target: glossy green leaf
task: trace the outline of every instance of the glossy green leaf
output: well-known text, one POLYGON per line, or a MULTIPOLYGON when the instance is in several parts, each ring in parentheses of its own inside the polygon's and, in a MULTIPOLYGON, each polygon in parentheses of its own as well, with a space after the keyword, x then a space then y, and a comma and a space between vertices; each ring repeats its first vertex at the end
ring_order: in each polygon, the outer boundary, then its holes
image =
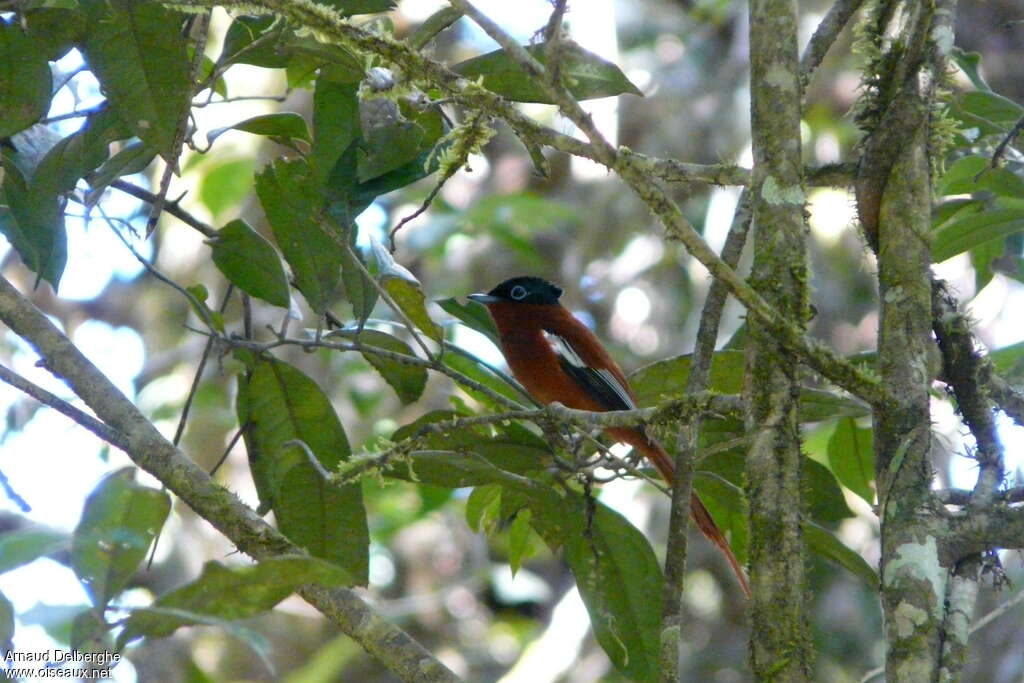
POLYGON ((139 637, 162 637, 172 634, 178 627, 199 623, 208 623, 204 619, 233 620, 250 618, 272 608, 302 585, 315 583, 327 586, 350 585, 353 578, 335 565, 307 556, 277 556, 249 566, 227 567, 215 561, 207 562, 197 580, 160 597, 152 607, 183 611, 178 613, 142 608, 133 611, 118 642, 121 646, 139 637))
POLYGON ((1001 239, 1024 230, 1024 209, 1014 208, 1003 208, 968 214, 963 217, 948 222, 933 232, 932 257, 936 264, 993 240, 1001 239))
MULTIPOLYGON (((642 95, 639 89, 631 83, 617 66, 599 56, 584 49, 572 42, 567 41, 562 45, 559 67, 565 85, 576 98, 582 100, 626 94, 642 95)), ((514 61, 502 50, 498 50, 454 65, 453 70, 470 79, 482 78, 484 87, 511 100, 522 102, 553 103, 540 86, 514 61)), ((527 51, 542 64, 546 64, 546 45, 526 46, 527 51)))
POLYGON ((443 340, 443 329, 431 320, 426 308, 426 299, 420 283, 405 267, 397 263, 380 241, 372 240, 374 258, 378 266, 380 282, 394 302, 409 319, 423 332, 440 344, 443 340))
MULTIPOLYGON (((363 352, 364 359, 379 372, 396 393, 403 404, 409 404, 418 400, 422 394, 428 378, 428 372, 424 366, 412 365, 371 353, 363 352)), ((364 328, 357 336, 355 329, 349 329, 332 331, 328 336, 339 336, 349 339, 356 339, 361 344, 409 356, 416 357, 415 353, 407 343, 383 331, 364 328)))
POLYGON ((805 521, 802 526, 806 544, 810 550, 831 560, 848 570, 856 576, 864 581, 867 586, 874 590, 878 588, 880 581, 876 571, 858 554, 839 541, 831 532, 817 524, 805 521))
POLYGON ((327 309, 339 281, 342 249, 326 231, 336 229, 321 216, 322 200, 311 181, 308 165, 302 160, 286 160, 278 159, 256 175, 256 190, 278 244, 293 272, 298 289, 317 313, 327 309))
POLYGON ((321 74, 317 81, 314 93, 313 104, 314 137, 311 153, 311 165, 314 184, 318 187, 325 185, 335 165, 345 152, 360 135, 358 83, 341 83, 321 74))
POLYGON ((67 259, 67 240, 62 206, 57 195, 30 185, 16 164, 5 153, 1 162, 5 172, 3 183, 0 187, 0 207, 6 204, 7 210, 0 209, 0 230, 7 238, 18 253, 25 265, 36 273, 38 281, 45 278, 57 290, 67 259))
POLYGON ((485 306, 474 301, 468 301, 465 305, 453 298, 435 301, 443 310, 459 320, 467 326, 489 338, 495 345, 499 344, 497 327, 485 306))
POLYGON ((839 420, 828 444, 828 453, 829 467, 841 483, 866 501, 869 505, 873 504, 874 498, 875 460, 872 439, 872 429, 859 427, 855 419, 847 417, 839 420))
POLYGON ((104 606, 125 587, 143 559, 151 543, 162 527, 170 511, 170 498, 166 492, 135 483, 135 467, 127 467, 108 474, 87 497, 81 519, 73 534, 71 559, 72 567, 96 606, 104 606))
POLYGON ((63 533, 52 531, 30 529, 21 531, 8 532, 0 535, 0 574, 30 563, 39 558, 47 556, 69 548, 69 537, 63 533))
POLYGON ((41 45, 23 30, 16 20, 9 22, 0 17, 0 138, 7 137, 32 125, 46 114, 50 104, 51 88, 51 74, 46 55, 41 45))
POLYGON ((263 299, 276 306, 288 308, 290 300, 288 280, 279 256, 270 243, 243 220, 237 219, 223 227, 212 242, 212 258, 215 264, 228 280, 250 295, 263 299))
POLYGON ((239 424, 247 426, 244 436, 249 456, 251 472, 261 501, 260 511, 274 510, 282 532, 309 552, 339 564, 361 585, 366 583, 368 560, 368 534, 360 484, 337 487, 323 480, 304 452, 289 442, 301 441, 315 456, 324 470, 332 473, 351 453, 345 432, 328 398, 314 381, 295 367, 275 359, 249 359, 249 378, 241 377, 237 405, 239 424))
POLYGON ((308 143, 312 141, 306 122, 301 115, 290 112, 281 112, 252 117, 230 126, 222 127, 211 130, 207 136, 208 141, 211 146, 216 139, 228 131, 235 130, 267 137, 278 143, 294 147, 294 141, 298 140, 308 143))
POLYGON ((186 39, 181 30, 182 15, 171 11, 157 3, 140 3, 129 0, 81 0, 89 19, 89 29, 83 47, 89 67, 100 81, 110 103, 139 138, 151 146, 169 163, 176 163, 172 156, 178 127, 190 106, 189 64, 186 39))
POLYGON ((959 159, 950 166, 937 184, 936 193, 940 195, 970 194, 985 191, 1004 196, 1024 198, 1024 179, 1005 168, 992 168, 989 158, 977 156, 969 156, 959 159))
POLYGON ((252 193, 254 185, 254 162, 250 159, 235 159, 222 162, 210 168, 202 177, 199 188, 199 197, 215 217, 219 219, 225 212, 237 211, 252 193))

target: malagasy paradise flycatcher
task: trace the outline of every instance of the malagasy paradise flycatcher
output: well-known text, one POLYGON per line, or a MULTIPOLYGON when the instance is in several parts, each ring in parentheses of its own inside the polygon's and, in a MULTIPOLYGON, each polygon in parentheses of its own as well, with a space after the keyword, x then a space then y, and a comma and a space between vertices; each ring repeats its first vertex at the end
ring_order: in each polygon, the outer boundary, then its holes
MULTIPOLYGON (((570 408, 598 412, 637 409, 636 398, 623 372, 593 333, 558 301, 563 291, 553 284, 537 277, 515 277, 502 282, 487 293, 471 294, 469 298, 486 306, 497 326, 502 351, 515 377, 532 396, 544 403, 558 402, 570 408)), ((669 485, 674 485, 674 462, 662 446, 642 428, 611 427, 603 430, 611 439, 629 444, 648 458, 669 485)), ((721 549, 736 575, 746 595, 750 597, 750 588, 744 573, 724 536, 697 494, 691 493, 691 514, 697 526, 709 540, 721 549)))

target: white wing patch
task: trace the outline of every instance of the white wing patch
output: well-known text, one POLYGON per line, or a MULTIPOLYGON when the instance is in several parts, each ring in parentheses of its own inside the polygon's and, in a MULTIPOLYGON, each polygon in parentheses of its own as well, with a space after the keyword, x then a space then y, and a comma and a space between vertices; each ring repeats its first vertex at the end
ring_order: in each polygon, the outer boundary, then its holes
POLYGON ((546 339, 552 347, 556 355, 561 359, 573 366, 579 368, 585 368, 587 367, 575 350, 565 338, 559 335, 546 331, 543 332, 546 339))
POLYGON ((633 409, 637 407, 629 393, 609 370, 588 367, 567 339, 557 334, 545 330, 544 335, 567 373, 575 379, 590 393, 601 399, 604 404, 617 409, 633 409))

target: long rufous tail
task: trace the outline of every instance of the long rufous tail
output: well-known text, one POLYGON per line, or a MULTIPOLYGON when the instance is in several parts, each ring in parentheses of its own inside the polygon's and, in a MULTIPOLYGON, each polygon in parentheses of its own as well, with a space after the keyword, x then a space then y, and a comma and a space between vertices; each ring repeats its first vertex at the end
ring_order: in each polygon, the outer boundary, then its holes
MULTIPOLYGON (((736 576, 746 596, 750 598, 752 594, 746 575, 730 547, 728 542, 696 492, 691 493, 691 515, 698 528, 725 556, 736 576)), ((675 484, 674 462, 659 443, 637 430, 621 428, 607 429, 608 435, 619 441, 630 444, 644 454, 670 486, 675 484)))

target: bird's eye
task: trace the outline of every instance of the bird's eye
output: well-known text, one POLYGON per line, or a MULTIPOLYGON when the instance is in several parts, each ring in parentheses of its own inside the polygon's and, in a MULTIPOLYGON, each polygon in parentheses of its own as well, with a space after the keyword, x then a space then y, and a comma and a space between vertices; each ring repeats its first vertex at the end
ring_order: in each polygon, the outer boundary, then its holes
POLYGON ((516 285, 511 289, 510 294, 511 298, 515 300, 521 300, 525 298, 527 294, 527 290, 521 285, 516 285))

